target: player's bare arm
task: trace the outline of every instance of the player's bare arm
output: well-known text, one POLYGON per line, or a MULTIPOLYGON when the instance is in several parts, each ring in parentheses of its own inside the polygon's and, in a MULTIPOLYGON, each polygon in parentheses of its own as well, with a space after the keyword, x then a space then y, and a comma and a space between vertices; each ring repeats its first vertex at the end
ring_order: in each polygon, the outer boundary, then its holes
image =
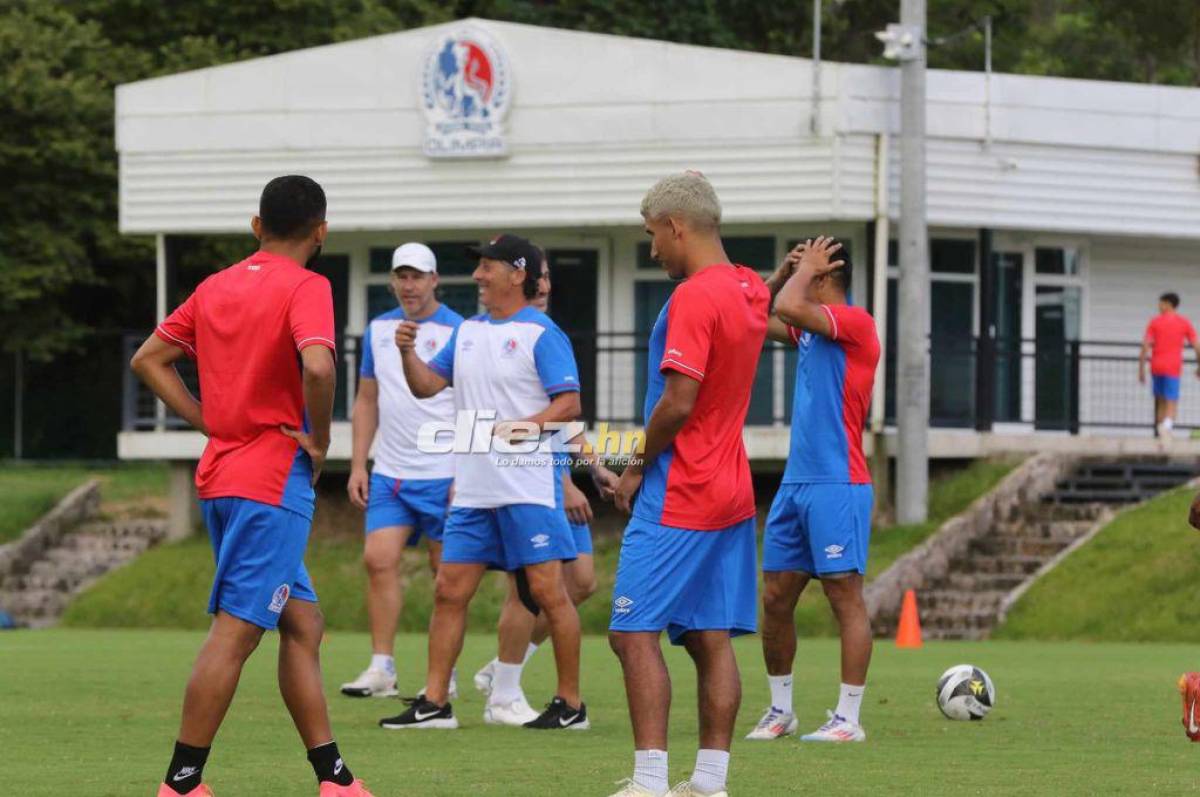
POLYGON ((644 449, 640 458, 635 458, 623 472, 614 493, 615 504, 622 512, 630 513, 634 496, 642 481, 645 465, 652 461, 668 447, 688 420, 695 405, 701 382, 676 371, 668 371, 665 388, 646 425, 644 449))
POLYGON ((563 497, 563 508, 571 522, 577 524, 583 524, 590 523, 593 518, 593 512, 587 497, 575 484, 568 469, 561 474, 563 497))
POLYGON ((330 431, 336 382, 336 369, 332 352, 324 346, 319 344, 308 346, 301 350, 303 373, 303 396, 311 430, 307 434, 303 430, 281 427, 283 432, 299 442, 300 446, 308 453, 312 461, 312 483, 316 485, 323 467, 330 442, 330 431))
POLYGON ((395 335, 395 342, 400 351, 403 369, 407 383, 414 396, 418 398, 429 398, 447 387, 450 383, 424 363, 415 351, 416 337, 419 330, 419 324, 408 320, 398 323, 395 335))
POLYGON ((173 363, 185 355, 183 349, 160 338, 152 333, 133 356, 130 365, 133 371, 169 408, 199 431, 207 435, 202 415, 200 402, 193 396, 178 374, 173 363))
POLYGON ((369 483, 370 479, 367 467, 369 451, 377 430, 379 421, 378 402, 379 391, 378 380, 364 376, 360 380, 352 412, 352 448, 351 471, 347 486, 349 497, 352 503, 360 509, 366 509, 369 496, 369 483))
POLYGON ((1149 358, 1151 351, 1149 340, 1143 340, 1139 354, 1138 369, 1138 375, 1139 383, 1145 384, 1146 380, 1146 363, 1149 358))
POLYGON ((813 281, 822 277, 842 265, 845 261, 833 259, 843 246, 834 239, 822 236, 814 240, 806 241, 794 274, 788 280, 776 298, 773 315, 789 326, 830 337, 833 333, 831 318, 820 303, 811 300, 809 288, 813 281))
POLYGON ((538 436, 548 423, 565 423, 575 420, 581 413, 581 404, 579 394, 576 390, 557 394, 551 398, 549 405, 543 410, 527 418, 515 421, 498 421, 493 428, 493 434, 506 440, 513 441, 531 436, 538 436))

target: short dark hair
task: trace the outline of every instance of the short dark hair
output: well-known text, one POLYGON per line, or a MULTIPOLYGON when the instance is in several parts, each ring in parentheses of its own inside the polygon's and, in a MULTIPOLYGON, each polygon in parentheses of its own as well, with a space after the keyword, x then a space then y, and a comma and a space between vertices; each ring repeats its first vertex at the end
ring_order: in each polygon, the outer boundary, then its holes
POLYGON ((317 225, 324 221, 327 206, 325 193, 319 184, 310 178, 302 175, 287 175, 273 178, 264 188, 260 198, 259 215, 265 233, 270 237, 286 240, 300 238, 308 234, 317 225))
POLYGON ((1178 308, 1180 301, 1179 296, 1173 292, 1168 292, 1161 295, 1159 301, 1162 302, 1166 302, 1172 306, 1172 308, 1178 308))
POLYGON ((852 261, 849 253, 844 247, 832 255, 833 260, 843 260, 843 265, 829 272, 828 276, 836 282, 843 293, 849 296, 851 290, 852 278, 852 261))

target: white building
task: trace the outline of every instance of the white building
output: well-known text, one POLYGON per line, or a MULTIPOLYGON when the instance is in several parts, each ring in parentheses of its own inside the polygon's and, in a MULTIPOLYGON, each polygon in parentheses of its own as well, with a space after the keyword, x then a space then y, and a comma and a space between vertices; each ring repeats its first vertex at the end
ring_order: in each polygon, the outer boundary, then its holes
MULTIPOLYGON (((245 232, 265 181, 282 173, 305 173, 318 180, 328 192, 330 233, 324 270, 334 283, 349 375, 354 367, 353 342, 372 313, 388 306, 386 253, 406 239, 429 241, 440 255, 446 301, 464 310, 475 306, 463 245, 507 229, 544 244, 553 260, 555 314, 576 340, 591 419, 637 424, 645 357, 635 350, 671 286, 646 256, 638 209, 643 192, 664 173, 695 167, 711 178, 723 202, 730 257, 768 272, 796 238, 831 232, 846 241, 855 261, 855 298, 880 313, 872 272, 896 274, 883 241, 898 211, 898 71, 889 67, 822 63, 816 97, 811 60, 471 19, 137 82, 117 88, 116 144, 120 157, 120 229, 159 237, 159 314, 166 313, 167 237, 176 234, 245 232), (429 103, 455 131, 426 140, 429 103), (430 157, 451 147, 493 150, 484 158, 430 157)), ((928 79, 928 208, 932 259, 933 456, 970 456, 1008 448, 1087 445, 1135 449, 1149 439, 1150 397, 1136 381, 1136 345, 1162 291, 1179 292, 1184 313, 1200 306, 1200 89, 931 70, 928 79)), ((765 353, 747 432, 752 457, 764 463, 786 455, 791 359, 781 351, 765 353)), ((199 434, 165 429, 131 392, 120 456, 195 458, 203 446, 199 434)), ((1200 425, 1200 384, 1187 381, 1181 424, 1200 425)), ((331 457, 349 457, 348 425, 338 424, 331 457)), ((342 416, 354 386, 347 380, 342 416)))

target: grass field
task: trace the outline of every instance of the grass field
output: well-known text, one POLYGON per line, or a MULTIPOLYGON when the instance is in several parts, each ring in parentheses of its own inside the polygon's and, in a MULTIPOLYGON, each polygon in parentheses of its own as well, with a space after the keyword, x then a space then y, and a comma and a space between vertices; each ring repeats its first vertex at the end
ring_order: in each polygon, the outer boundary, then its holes
MULTIPOLYGON (((869 741, 853 747, 803 745, 791 739, 768 744, 735 741, 730 792, 735 797, 796 794, 982 795, 1193 794, 1199 750, 1183 736, 1174 681, 1180 672, 1200 665, 1193 645, 1000 642, 931 644, 918 651, 898 651, 889 642, 878 645, 863 713, 869 741), (997 685, 998 707, 981 723, 953 723, 940 717, 933 700, 934 682, 944 668, 964 661, 986 668, 997 685)), ((27 797, 74 794, 104 797, 151 795, 166 766, 177 725, 181 690, 202 635, 196 632, 51 630, 0 634, 0 792, 27 797)), ((591 732, 540 736, 531 744, 530 731, 483 726, 481 696, 472 691, 454 704, 464 728, 454 732, 381 731, 375 721, 402 708, 395 700, 350 700, 333 694, 336 685, 361 669, 368 641, 360 634, 332 633, 324 648, 325 673, 337 738, 355 774, 364 777, 378 797, 401 795, 608 795, 632 767, 631 739, 617 663, 600 636, 585 639, 584 687, 595 727, 591 732)), ((270 634, 247 666, 237 698, 214 747, 205 777, 220 797, 314 795, 314 781, 274 685, 275 637, 270 634)), ((798 708, 804 729, 818 725, 836 697, 836 642, 803 641, 796 671, 798 708)), ((675 678, 671 779, 685 779, 693 763, 696 731, 694 678, 683 653, 671 649, 669 659, 675 678)), ((746 687, 738 730, 747 731, 768 698, 756 637, 737 642, 746 687)), ((415 690, 424 673, 424 642, 417 636, 404 636, 397 651, 403 689, 415 690)), ((549 698, 553 662, 544 650, 528 666, 524 686, 535 703, 549 698)), ((464 681, 494 650, 491 636, 471 636, 462 660, 464 681)))
MULTIPOLYGON (((211 551, 206 538, 200 537, 152 550, 127 567, 109 575, 70 605, 63 623, 76 627, 163 627, 199 629, 207 627, 208 619, 204 612, 213 567, 211 551)), ((363 630, 366 626, 359 515, 351 514, 352 529, 314 534, 306 556, 330 629, 363 630)), ((980 460, 934 481, 931 491, 930 520, 925 524, 878 529, 871 540, 869 577, 879 574, 899 556, 934 532, 941 523, 959 512, 1001 480, 1014 466, 1016 462, 980 460)), ((609 620, 611 591, 620 545, 619 536, 597 534, 595 540, 599 593, 579 609, 585 630, 603 634, 609 620)), ((427 627, 432 601, 432 585, 423 550, 410 551, 406 561, 406 607, 401 617, 401 630, 418 631, 427 627)), ((797 624, 805 636, 836 634, 833 618, 820 589, 811 589, 804 596, 797 611, 797 624)), ((506 587, 502 577, 489 577, 471 609, 470 627, 483 633, 494 629, 506 587)), ((336 524, 323 523, 327 530, 336 524)))
POLYGON ((0 470, 0 545, 15 538, 74 488, 94 476, 101 480, 103 497, 106 503, 117 506, 137 502, 142 513, 146 514, 146 505, 155 503, 165 494, 167 487, 167 471, 164 465, 152 464, 124 464, 117 466, 69 465, 56 463, 50 466, 34 464, 3 464, 0 470))
POLYGON ((1015 638, 1146 641, 1196 641, 1200 615, 1196 576, 1200 571, 1200 534, 1187 523, 1188 509, 1195 492, 1186 488, 1167 493, 1121 515, 1084 546, 1036 584, 1019 600, 997 636, 1015 638))

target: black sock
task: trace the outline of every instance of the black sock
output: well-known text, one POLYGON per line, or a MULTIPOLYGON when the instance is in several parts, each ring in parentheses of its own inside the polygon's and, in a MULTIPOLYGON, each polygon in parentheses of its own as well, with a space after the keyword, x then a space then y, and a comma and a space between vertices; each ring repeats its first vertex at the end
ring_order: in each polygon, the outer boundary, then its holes
POLYGON ((313 768, 319 782, 330 781, 343 786, 347 786, 353 784, 353 777, 348 767, 344 763, 338 750, 336 743, 332 742, 308 750, 307 757, 313 768))
POLYGON ((164 782, 172 789, 179 794, 185 794, 199 786, 202 779, 202 771, 211 748, 193 747, 176 741, 174 751, 164 782))

